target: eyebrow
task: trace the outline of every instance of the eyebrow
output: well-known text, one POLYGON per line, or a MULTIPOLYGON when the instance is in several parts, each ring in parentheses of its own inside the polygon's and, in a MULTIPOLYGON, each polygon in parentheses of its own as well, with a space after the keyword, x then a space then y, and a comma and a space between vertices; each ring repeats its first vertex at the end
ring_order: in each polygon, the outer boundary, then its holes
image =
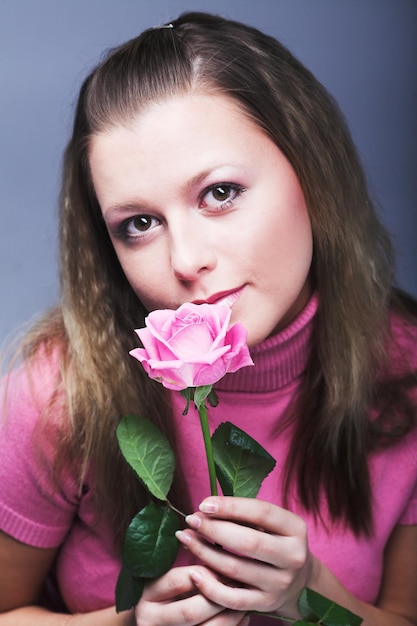
POLYGON ((185 190, 189 190, 198 185, 214 171, 221 168, 222 167, 224 167, 224 165, 220 165, 222 166, 216 166, 208 168, 207 168, 201 172, 195 175, 189 180, 188 180, 184 186, 185 190))
POLYGON ((141 204, 137 202, 127 202, 125 203, 118 203, 114 204, 109 207, 104 211, 102 211, 103 217, 106 220, 108 216, 110 216, 115 213, 121 212, 132 213, 139 213, 144 214, 148 213, 150 209, 141 204))
MULTIPOLYGON (((217 172, 226 168, 239 169, 241 173, 242 171, 246 171, 246 167, 241 164, 232 163, 226 162, 217 163, 210 166, 193 176, 185 183, 183 188, 185 191, 189 191, 194 187, 202 183, 202 181, 213 174, 217 176, 217 172)), ((227 177, 217 179, 215 182, 223 183, 229 180, 230 175, 225 176, 227 177)), ((240 176, 236 172, 231 177, 240 176)))
MULTIPOLYGON (((186 181, 182 188, 186 191, 189 191, 200 184, 206 178, 216 171, 226 167, 235 167, 228 163, 221 163, 206 168, 186 181)), ((152 208, 138 202, 117 203, 109 207, 103 214, 104 217, 109 214, 122 211, 127 212, 146 213, 153 210, 152 208)))

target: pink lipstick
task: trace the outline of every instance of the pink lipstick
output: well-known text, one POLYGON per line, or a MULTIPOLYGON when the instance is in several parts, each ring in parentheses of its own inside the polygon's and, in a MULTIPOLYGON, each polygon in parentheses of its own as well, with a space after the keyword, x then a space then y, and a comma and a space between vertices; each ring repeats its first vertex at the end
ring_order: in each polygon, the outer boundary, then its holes
POLYGON ((217 304, 228 307, 232 307, 235 302, 239 299, 243 290, 243 286, 237 289, 224 291, 216 293, 211 296, 205 300, 196 300, 192 302, 195 304, 201 304, 205 303, 210 304, 217 304))

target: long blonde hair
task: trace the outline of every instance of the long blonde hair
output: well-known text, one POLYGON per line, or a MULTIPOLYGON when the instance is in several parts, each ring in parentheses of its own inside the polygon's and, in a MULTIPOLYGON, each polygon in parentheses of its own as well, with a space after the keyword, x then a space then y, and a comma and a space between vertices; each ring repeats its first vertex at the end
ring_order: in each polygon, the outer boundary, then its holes
MULTIPOLYGON (((123 274, 105 228, 89 174, 88 151, 90 137, 113 125, 126 123, 151 103, 195 89, 208 94, 219 92, 237 101, 244 111, 262 127, 285 154, 297 174, 306 199, 312 225, 314 244, 312 274, 320 300, 315 336, 314 355, 305 379, 304 399, 318 393, 313 427, 306 422, 307 433, 317 444, 313 451, 313 475, 301 465, 302 447, 290 456, 288 475, 291 482, 298 471, 298 485, 307 485, 302 496, 306 507, 315 510, 318 490, 323 486, 330 501, 330 511, 336 519, 344 519, 357 531, 370 529, 370 491, 366 459, 369 448, 368 409, 374 393, 378 362, 384 357, 384 346, 393 281, 393 261, 390 241, 373 208, 367 190, 365 177, 345 122, 335 102, 313 75, 278 41, 250 27, 207 14, 188 13, 175 20, 172 28, 151 29, 109 53, 85 81, 80 93, 72 137, 66 150, 61 200, 61 305, 30 338, 28 352, 33 355, 37 347, 50 336, 49 323, 61 348, 63 378, 73 443, 72 454, 77 456, 83 468, 94 465, 98 503, 110 517, 118 537, 138 505, 138 485, 120 457, 114 432, 121 415, 132 412, 145 414, 167 431, 172 427, 168 400, 160 385, 152 383, 126 354, 135 342, 133 328, 143 325, 146 312, 123 274), (357 497, 365 499, 358 513, 357 497), (339 451, 346 451, 342 464, 339 451), (323 475, 331 467, 332 477, 323 475)), ((57 460, 64 448, 58 444, 57 460)))

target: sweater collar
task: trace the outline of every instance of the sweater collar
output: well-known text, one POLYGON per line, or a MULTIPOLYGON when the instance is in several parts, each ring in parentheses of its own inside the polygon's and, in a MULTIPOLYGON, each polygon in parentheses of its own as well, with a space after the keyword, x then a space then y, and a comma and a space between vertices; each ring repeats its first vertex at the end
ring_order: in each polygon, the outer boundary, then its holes
POLYGON ((247 392, 251 393, 275 391, 286 386, 299 377, 305 371, 310 350, 315 315, 318 307, 318 298, 315 292, 301 313, 295 318, 291 324, 275 335, 271 336, 251 350, 251 355, 255 365, 243 368, 234 373, 228 374, 221 379, 215 386, 217 391, 247 392))

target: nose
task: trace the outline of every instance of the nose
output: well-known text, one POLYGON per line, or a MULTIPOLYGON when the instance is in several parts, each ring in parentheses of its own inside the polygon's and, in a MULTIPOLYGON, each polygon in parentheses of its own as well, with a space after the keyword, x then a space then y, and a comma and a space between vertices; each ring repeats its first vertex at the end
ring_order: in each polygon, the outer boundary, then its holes
POLYGON ((204 274, 215 268, 217 261, 215 252, 206 231, 205 232, 200 223, 194 225, 191 220, 176 226, 175 231, 171 230, 170 241, 170 252, 172 269, 175 276, 180 280, 184 282, 192 282, 197 280, 204 274))

